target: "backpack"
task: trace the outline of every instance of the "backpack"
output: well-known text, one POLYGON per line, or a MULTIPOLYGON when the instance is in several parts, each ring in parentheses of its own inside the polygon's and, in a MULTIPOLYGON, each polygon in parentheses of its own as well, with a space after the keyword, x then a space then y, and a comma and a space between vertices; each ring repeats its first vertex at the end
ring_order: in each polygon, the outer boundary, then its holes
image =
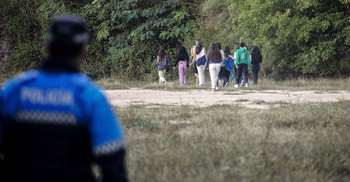
POLYGON ((200 57, 196 62, 197 67, 198 66, 203 65, 205 65, 206 61, 206 57, 204 56, 200 57))
POLYGON ((227 58, 228 65, 230 69, 234 68, 235 66, 233 59, 230 57, 227 58))
POLYGON ((167 73, 170 69, 169 63, 170 61, 169 57, 167 57, 166 62, 166 71, 167 73))

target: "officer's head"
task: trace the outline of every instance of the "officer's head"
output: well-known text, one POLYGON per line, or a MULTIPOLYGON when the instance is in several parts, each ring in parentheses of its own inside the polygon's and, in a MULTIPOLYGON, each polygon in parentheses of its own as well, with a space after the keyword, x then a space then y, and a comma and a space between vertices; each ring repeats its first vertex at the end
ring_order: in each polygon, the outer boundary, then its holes
POLYGON ((59 16, 53 20, 50 26, 48 37, 48 49, 50 56, 56 57, 60 57, 73 59, 78 57, 84 54, 89 38, 88 27, 84 20, 77 16, 65 14, 59 16))

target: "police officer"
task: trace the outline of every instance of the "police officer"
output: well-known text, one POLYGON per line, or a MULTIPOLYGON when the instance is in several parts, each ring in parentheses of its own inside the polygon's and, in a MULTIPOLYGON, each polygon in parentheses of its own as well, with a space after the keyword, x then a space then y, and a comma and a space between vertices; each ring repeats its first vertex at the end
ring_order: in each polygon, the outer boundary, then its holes
POLYGON ((86 47, 89 39, 88 28, 85 22, 79 17, 71 15, 62 15, 53 20, 49 30, 48 41, 48 57, 41 69, 28 71, 6 83, 0 93, 0 158, 1 162, 0 181, 4 182, 11 181, 96 181, 96 176, 103 176, 98 179, 105 181, 127 181, 127 177, 125 165, 125 143, 120 122, 99 87, 94 84, 88 77, 79 72, 78 66, 86 51, 86 47), (99 169, 101 175, 94 175, 93 169, 99 169), (94 168, 90 166, 99 166, 94 168))

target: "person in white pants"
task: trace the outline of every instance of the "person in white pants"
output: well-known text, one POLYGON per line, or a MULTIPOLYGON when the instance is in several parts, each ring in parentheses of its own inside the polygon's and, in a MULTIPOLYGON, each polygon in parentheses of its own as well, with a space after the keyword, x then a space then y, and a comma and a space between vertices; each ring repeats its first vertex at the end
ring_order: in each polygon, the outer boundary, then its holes
POLYGON ((204 76, 206 57, 206 51, 204 47, 203 48, 202 43, 200 39, 196 40, 196 48, 193 56, 192 56, 193 58, 191 63, 190 66, 196 61, 197 70, 198 70, 199 81, 199 85, 202 87, 204 86, 205 82, 205 74, 204 76))
POLYGON ((209 71, 211 79, 211 88, 213 92, 216 90, 218 90, 217 81, 218 83, 218 77, 221 67, 221 54, 216 43, 212 43, 211 45, 210 52, 210 56, 208 57, 209 61, 209 71))

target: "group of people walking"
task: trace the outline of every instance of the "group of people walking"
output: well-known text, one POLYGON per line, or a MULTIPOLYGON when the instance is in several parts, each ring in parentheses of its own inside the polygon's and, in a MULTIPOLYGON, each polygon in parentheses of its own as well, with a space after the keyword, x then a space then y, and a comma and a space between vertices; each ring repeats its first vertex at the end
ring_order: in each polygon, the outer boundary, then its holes
MULTIPOLYGON (((221 43, 212 43, 208 52, 204 48, 200 39, 196 40, 196 45, 191 47, 190 57, 184 46, 181 46, 176 57, 176 60, 173 69, 176 69, 177 64, 179 64, 178 69, 180 86, 186 84, 186 74, 187 68, 193 65, 193 69, 196 79, 196 85, 203 87, 205 83, 205 70, 209 70, 211 81, 211 90, 214 91, 218 90, 219 82, 222 82, 222 87, 227 87, 233 80, 235 77, 235 83, 234 87, 237 88, 242 86, 249 87, 248 74, 249 69, 251 68, 254 85, 256 85, 258 81, 258 74, 261 68, 262 59, 262 55, 258 46, 253 46, 251 54, 248 50, 246 44, 242 42, 238 45, 234 55, 232 55, 228 46, 225 46, 223 51, 221 47, 221 43)), ((159 82, 165 84, 167 83, 164 77, 166 68, 169 63, 169 58, 165 53, 164 48, 160 48, 157 58, 157 62, 159 74, 159 82)))

